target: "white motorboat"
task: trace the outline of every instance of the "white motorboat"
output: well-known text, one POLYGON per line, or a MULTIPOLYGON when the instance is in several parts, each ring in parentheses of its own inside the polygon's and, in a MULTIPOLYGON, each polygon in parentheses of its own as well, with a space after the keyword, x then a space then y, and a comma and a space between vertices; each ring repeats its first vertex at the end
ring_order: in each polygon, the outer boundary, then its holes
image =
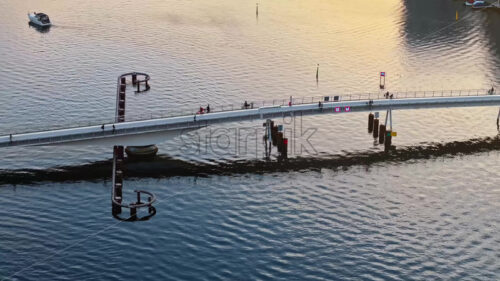
POLYGON ((32 13, 28 13, 28 15, 30 22, 38 26, 42 27, 46 27, 51 26, 51 23, 49 18, 48 15, 47 15, 43 13, 38 13, 34 12, 32 13))
POLYGON ((490 3, 489 3, 485 1, 476 1, 472 6, 473 9, 484 9, 490 7, 490 3))
POLYGON ((468 0, 463 3, 467 6, 481 5, 485 4, 485 1, 479 0, 468 0))

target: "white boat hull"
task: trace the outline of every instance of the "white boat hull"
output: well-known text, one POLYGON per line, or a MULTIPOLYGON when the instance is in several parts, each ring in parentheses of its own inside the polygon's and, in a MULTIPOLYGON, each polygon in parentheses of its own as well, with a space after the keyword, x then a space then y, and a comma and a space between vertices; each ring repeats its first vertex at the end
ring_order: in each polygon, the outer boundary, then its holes
POLYGON ((472 6, 472 7, 480 5, 484 5, 485 3, 485 2, 481 0, 479 0, 472 2, 472 3, 468 1, 467 0, 464 4, 467 6, 472 6))
POLYGON ((46 27, 51 26, 51 23, 44 23, 38 20, 38 19, 34 13, 29 13, 28 15, 30 22, 38 26, 42 27, 46 27))

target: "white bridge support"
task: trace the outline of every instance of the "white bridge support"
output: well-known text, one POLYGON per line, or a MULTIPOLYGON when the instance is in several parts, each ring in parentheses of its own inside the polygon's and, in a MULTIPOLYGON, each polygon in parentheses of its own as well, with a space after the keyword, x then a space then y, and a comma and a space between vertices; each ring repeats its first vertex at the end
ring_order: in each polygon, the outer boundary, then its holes
POLYGON ((214 124, 226 123, 247 120, 256 120, 298 115, 344 114, 349 113, 372 111, 441 108, 487 106, 500 106, 500 95, 484 95, 471 96, 429 97, 364 100, 349 101, 295 104, 291 105, 263 106, 258 108, 227 111, 196 115, 189 115, 138 121, 105 124, 104 129, 100 125, 8 135, 0 136, 0 147, 44 145, 111 145, 134 146, 156 144, 175 137, 185 130, 194 130, 214 124), (341 108, 341 113, 334 112, 337 107, 341 108), (347 113, 345 108, 350 108, 347 113))

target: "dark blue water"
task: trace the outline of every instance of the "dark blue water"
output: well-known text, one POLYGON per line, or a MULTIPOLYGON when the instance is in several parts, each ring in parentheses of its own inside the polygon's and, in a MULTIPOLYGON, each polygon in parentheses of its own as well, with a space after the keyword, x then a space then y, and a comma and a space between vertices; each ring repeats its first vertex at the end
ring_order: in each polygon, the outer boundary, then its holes
MULTIPOLYGON (((128 162, 124 187, 126 202, 134 199, 133 189, 151 190, 158 197, 157 215, 145 222, 121 222, 111 217, 111 147, 37 147, 1 149, 0 167, 0 280, 419 280, 496 280, 500 278, 500 193, 498 172, 500 143, 496 126, 497 108, 485 107, 467 109, 417 110, 394 112, 394 126, 399 134, 393 141, 397 151, 388 155, 366 132, 366 114, 333 115, 276 121, 300 135, 309 129, 314 131, 307 143, 291 143, 289 162, 277 163, 275 151, 268 162, 263 154, 261 121, 216 126, 189 133, 185 139, 158 144, 160 155, 152 161, 128 162)), ((255 2, 243 1, 87 1, 83 2, 3 0, 0 7, 4 14, 0 19, 0 64, 4 72, 0 78, 0 134, 114 118, 116 76, 128 71, 144 71, 152 76, 150 93, 127 96, 127 114, 148 115, 208 103, 213 107, 249 100, 265 100, 363 92, 378 92, 378 71, 386 71, 388 91, 486 88, 500 84, 499 13, 466 9, 459 1, 279 1, 259 3, 259 17, 255 17, 255 2), (55 25, 43 33, 27 25, 27 10, 47 12, 55 25), (316 64, 320 63, 320 82, 315 84, 316 64)))
POLYGON ((1 204, 9 208, 2 213, 2 251, 0 255, 4 275, 26 269, 18 274, 18 280, 43 279, 111 280, 132 279, 197 280, 319 280, 352 279, 386 280, 473 279, 495 280, 498 276, 499 243, 498 228, 499 189, 495 181, 478 181, 496 174, 496 165, 478 165, 482 158, 498 165, 498 152, 488 154, 378 165, 335 171, 327 168, 312 172, 273 173, 264 175, 211 176, 203 178, 137 179, 126 185, 153 190, 161 200, 157 205, 158 213, 151 221, 136 223, 119 222, 110 217, 109 194, 110 181, 63 183, 46 183, 41 186, 3 187, 1 204))

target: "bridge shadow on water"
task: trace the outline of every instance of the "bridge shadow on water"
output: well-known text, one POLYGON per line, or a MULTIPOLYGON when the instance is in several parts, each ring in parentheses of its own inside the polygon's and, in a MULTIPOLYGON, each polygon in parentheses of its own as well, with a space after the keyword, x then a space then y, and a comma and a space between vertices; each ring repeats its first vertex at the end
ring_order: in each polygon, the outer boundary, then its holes
MULTIPOLYGON (((424 143, 419 146, 402 147, 386 152, 376 152, 372 151, 348 153, 340 155, 298 157, 281 161, 260 159, 235 161, 214 164, 196 163, 175 159, 160 155, 153 159, 145 160, 126 160, 125 171, 126 178, 164 178, 180 176, 190 176, 207 177, 211 175, 232 175, 252 173, 257 174, 296 171, 311 171, 323 169, 343 169, 353 166, 368 166, 383 163, 395 163, 421 159, 430 159, 440 157, 452 157, 458 155, 468 155, 483 152, 500 150, 500 136, 472 139, 465 141, 457 141, 445 143, 424 143)), ((112 159, 75 166, 64 166, 42 170, 29 169, 15 170, 0 170, 0 185, 34 184, 42 182, 65 182, 110 180, 112 164, 112 159)))

